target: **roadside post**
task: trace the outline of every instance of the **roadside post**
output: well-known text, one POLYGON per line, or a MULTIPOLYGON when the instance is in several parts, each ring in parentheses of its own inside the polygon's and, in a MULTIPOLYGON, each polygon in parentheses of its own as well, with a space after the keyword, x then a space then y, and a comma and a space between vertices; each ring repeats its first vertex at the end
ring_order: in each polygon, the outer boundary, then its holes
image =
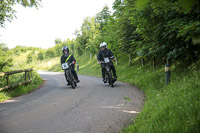
POLYGON ((79 63, 77 63, 77 71, 79 71, 79 63))
POLYGON ((170 81, 170 77, 171 73, 170 66, 171 65, 167 64, 165 66, 165 80, 166 86, 170 81))

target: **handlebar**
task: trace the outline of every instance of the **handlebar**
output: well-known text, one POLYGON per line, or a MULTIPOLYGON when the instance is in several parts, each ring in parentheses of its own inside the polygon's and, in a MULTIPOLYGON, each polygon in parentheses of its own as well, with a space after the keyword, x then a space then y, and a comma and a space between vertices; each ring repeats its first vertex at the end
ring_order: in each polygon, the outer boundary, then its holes
MULTIPOLYGON (((98 61, 99 64, 105 63, 106 65, 106 62, 104 61, 98 61)), ((108 58, 114 61, 117 61, 113 59, 115 58, 114 57, 112 57, 108 58)), ((109 61, 108 63, 110 63, 109 61)))
POLYGON ((72 61, 71 63, 65 62, 69 65, 72 65, 73 63, 72 61))

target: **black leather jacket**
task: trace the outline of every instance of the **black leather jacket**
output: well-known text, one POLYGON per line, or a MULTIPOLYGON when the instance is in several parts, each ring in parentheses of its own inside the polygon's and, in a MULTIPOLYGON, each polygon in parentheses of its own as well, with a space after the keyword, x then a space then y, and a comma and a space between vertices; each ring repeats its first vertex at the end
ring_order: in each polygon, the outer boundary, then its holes
MULTIPOLYGON (((74 61, 76 62, 76 60, 75 59, 74 56, 70 54, 67 54, 67 55, 64 54, 61 56, 61 66, 63 63, 65 63, 66 59, 70 56, 70 58, 68 59, 68 61, 66 62, 70 63, 74 61), (71 56, 70 55, 71 55, 71 56)), ((74 69, 75 67, 74 64, 72 64, 72 67, 74 69)))
POLYGON ((104 61, 104 58, 109 57, 113 59, 114 59, 113 53, 111 52, 112 51, 106 48, 105 50, 100 50, 98 53, 97 59, 100 63, 100 61, 104 61))

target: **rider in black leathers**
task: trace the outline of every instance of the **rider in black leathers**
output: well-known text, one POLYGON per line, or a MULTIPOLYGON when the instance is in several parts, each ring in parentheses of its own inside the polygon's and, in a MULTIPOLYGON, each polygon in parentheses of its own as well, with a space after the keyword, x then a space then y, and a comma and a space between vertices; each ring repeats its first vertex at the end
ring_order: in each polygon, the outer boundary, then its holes
MULTIPOLYGON (((73 55, 69 53, 69 48, 66 46, 65 45, 62 49, 63 55, 61 57, 61 65, 64 63, 69 62, 67 63, 72 63, 72 70, 71 70, 74 77, 77 83, 81 82, 80 81, 78 78, 77 74, 75 70, 75 65, 76 61, 73 55)), ((65 77, 67 81, 66 73, 65 76, 65 77)), ((66 85, 70 85, 68 81, 67 80, 68 84, 66 85)))
MULTIPOLYGON (((100 44, 101 49, 98 53, 97 60, 100 64, 101 63, 102 72, 102 76, 104 83, 105 81, 105 73, 106 69, 105 68, 105 64, 100 62, 104 61, 104 58, 107 57, 111 58, 113 61, 116 61, 114 57, 112 52, 110 52, 112 51, 106 48, 107 46, 108 45, 104 42, 100 44)), ((117 80, 117 77, 115 68, 112 61, 110 63, 111 69, 113 73, 114 77, 114 80, 117 80)))

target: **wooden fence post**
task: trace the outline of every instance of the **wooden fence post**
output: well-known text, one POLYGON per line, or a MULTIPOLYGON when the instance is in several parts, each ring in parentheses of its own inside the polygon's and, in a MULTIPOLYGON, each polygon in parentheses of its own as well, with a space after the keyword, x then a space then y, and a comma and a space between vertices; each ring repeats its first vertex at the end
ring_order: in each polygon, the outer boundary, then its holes
POLYGON ((157 69, 156 68, 156 59, 154 55, 153 60, 153 70, 157 69))
POLYGON ((30 72, 28 72, 28 77, 30 81, 30 72))
POLYGON ((27 73, 25 70, 25 80, 26 82, 26 77, 27 73))
POLYGON ((10 84, 9 79, 9 75, 6 76, 7 81, 7 85, 9 85, 10 84))
POLYGON ((143 56, 141 59, 142 68, 143 67, 145 62, 143 56))
POLYGON ((2 88, 0 88, 0 91, 4 89, 7 89, 16 87, 16 86, 25 84, 30 83, 32 79, 31 79, 30 75, 30 71, 32 75, 32 69, 33 71, 32 67, 31 69, 18 70, 6 72, 0 72, 0 76, 1 76, 7 79, 7 86, 5 86, 2 88), (10 83, 9 76, 13 74, 20 73, 22 72, 25 72, 25 81, 16 83, 10 85, 10 83), (27 79, 27 75, 29 79, 28 81, 27 79))

